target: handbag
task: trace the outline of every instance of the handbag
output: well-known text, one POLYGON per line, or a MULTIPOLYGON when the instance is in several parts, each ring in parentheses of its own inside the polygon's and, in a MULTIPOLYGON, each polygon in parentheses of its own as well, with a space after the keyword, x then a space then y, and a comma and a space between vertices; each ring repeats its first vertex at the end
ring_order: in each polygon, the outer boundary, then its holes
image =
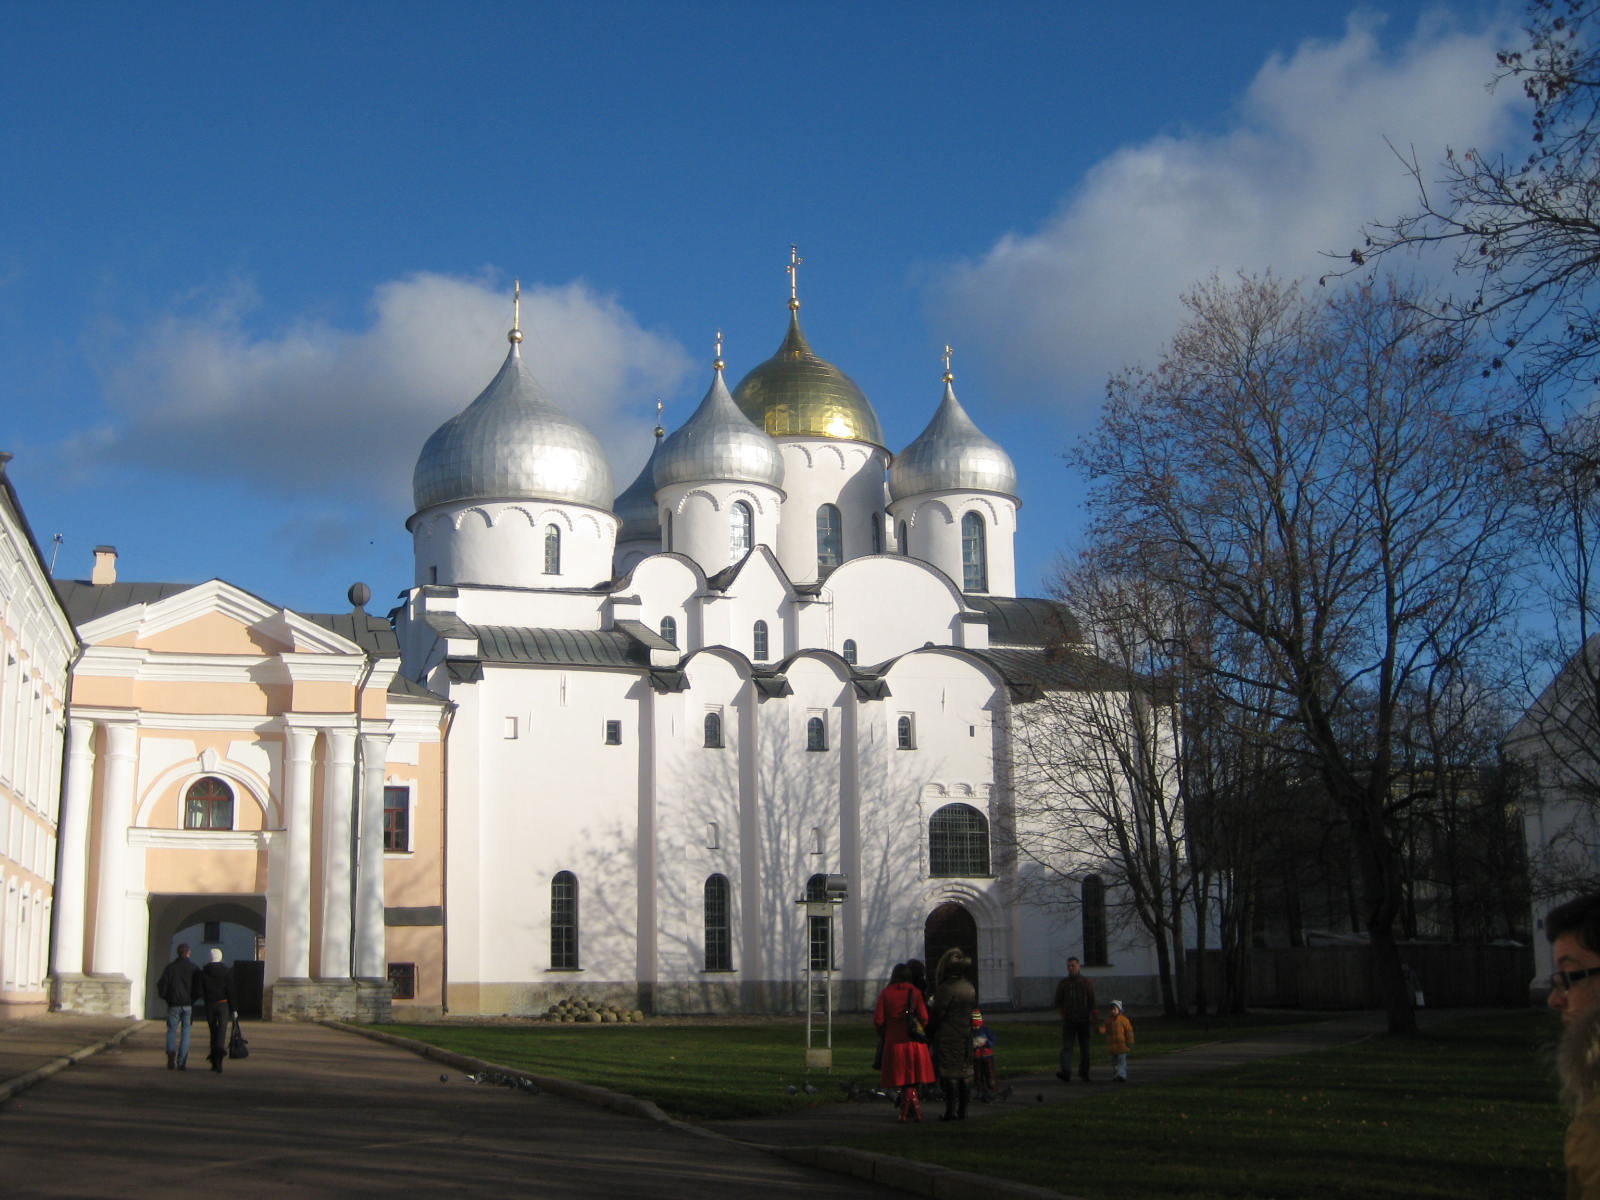
POLYGON ((228 1057, 232 1059, 244 1059, 249 1055, 248 1043, 241 1031, 238 1016, 233 1016, 231 1032, 228 1044, 228 1057))
POLYGON ((925 1023, 916 1013, 914 1000, 909 1000, 904 1014, 907 1028, 908 1040, 915 1043, 926 1043, 928 1039, 928 1031, 925 1023))

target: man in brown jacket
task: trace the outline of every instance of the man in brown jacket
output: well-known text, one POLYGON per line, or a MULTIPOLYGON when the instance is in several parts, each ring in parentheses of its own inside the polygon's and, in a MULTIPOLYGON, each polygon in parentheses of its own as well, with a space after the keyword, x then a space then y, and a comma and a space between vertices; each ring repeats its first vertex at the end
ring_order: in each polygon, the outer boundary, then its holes
POLYGON ((1057 983, 1053 1004, 1062 1018, 1062 1046, 1057 1077, 1064 1082, 1072 1082, 1072 1048, 1075 1040, 1079 1054, 1079 1076, 1085 1082, 1089 1081, 1089 1044, 1091 1029, 1097 1018, 1095 991, 1092 981, 1081 973, 1081 961, 1075 956, 1068 959, 1068 975, 1057 983))

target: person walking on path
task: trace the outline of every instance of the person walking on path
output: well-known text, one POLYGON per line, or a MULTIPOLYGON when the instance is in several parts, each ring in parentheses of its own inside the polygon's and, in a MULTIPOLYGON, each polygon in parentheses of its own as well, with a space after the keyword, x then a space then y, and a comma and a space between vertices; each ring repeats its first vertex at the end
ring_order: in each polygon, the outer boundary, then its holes
POLYGON ((193 1007, 199 999, 200 967, 192 961, 190 944, 180 943, 176 949, 176 957, 166 967, 157 983, 157 994, 168 1006, 166 1017, 166 1069, 185 1070, 191 1044, 193 1007))
POLYGON ((1568 902, 1552 911, 1545 920, 1546 933, 1554 945, 1556 971, 1550 981, 1549 1005, 1562 1015, 1563 1029, 1558 1049, 1558 1065, 1563 1097, 1573 1115, 1563 1142, 1568 1200, 1600 1200, 1600 892, 1568 902))
POLYGON ((897 1107, 900 1121, 922 1120, 918 1085, 934 1082, 934 1071, 928 1045, 914 1037, 914 1031, 921 1029, 925 1038, 929 1014, 920 992, 910 981, 905 965, 896 965, 888 984, 879 994, 874 1011, 874 1023, 883 1043, 880 1079, 883 1086, 898 1089, 897 1107))
POLYGON ((199 971, 200 997, 204 1000, 210 1036, 210 1050, 208 1058, 215 1073, 222 1073, 223 1063, 227 1056, 227 1043, 230 1017, 233 1013, 233 987, 231 971, 224 963, 221 949, 214 947, 210 951, 210 961, 199 971))
POLYGON ((1068 975, 1057 983, 1053 1003, 1062 1019, 1062 1047, 1057 1078, 1070 1084, 1072 1076, 1072 1049, 1075 1042, 1078 1049, 1079 1077, 1086 1083, 1090 1078, 1089 1040, 1091 1028, 1098 1016, 1093 982, 1081 974, 1081 961, 1074 956, 1068 959, 1068 975))
POLYGON ((930 1010, 930 1039, 933 1061, 945 1099, 945 1111, 940 1120, 966 1120, 974 1072, 974 1049, 972 1033, 972 1014, 977 1005, 976 989, 972 981, 973 963, 960 948, 952 948, 940 957, 935 974, 937 984, 930 1010))
POLYGON ((1111 1012, 1106 1022, 1099 1029, 1107 1038, 1107 1052, 1113 1063, 1113 1082, 1123 1083, 1127 1082, 1127 1063, 1128 1053, 1134 1043, 1134 1034, 1131 1022, 1126 1016, 1121 1000, 1112 1000, 1110 1006, 1111 1012))

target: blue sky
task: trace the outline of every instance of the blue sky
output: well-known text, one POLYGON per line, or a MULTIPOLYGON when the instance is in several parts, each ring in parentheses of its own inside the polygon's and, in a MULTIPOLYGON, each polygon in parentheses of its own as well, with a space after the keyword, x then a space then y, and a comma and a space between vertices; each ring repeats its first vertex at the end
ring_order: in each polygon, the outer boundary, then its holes
POLYGON ((1518 10, 1471 2, 978 3, 295 4, 244 6, 10 1, 0 65, 0 443, 39 541, 63 534, 57 575, 86 577, 95 544, 115 544, 122 579, 231 581, 276 603, 314 612, 341 609, 349 582, 369 582, 377 610, 410 583, 410 475, 423 439, 486 385, 503 358, 512 278, 523 279, 525 350, 549 390, 607 444, 620 491, 644 461, 657 396, 681 422, 705 390, 716 329, 725 331, 730 382, 775 351, 785 329, 788 245, 800 245, 802 320, 814 348, 853 376, 876 405, 892 451, 919 434, 939 400, 942 345, 955 346, 956 389, 976 421, 1017 459, 1023 496, 1018 588, 1036 593, 1081 526, 1082 488, 1061 455, 1093 418, 1108 373, 1154 356, 1176 325, 1180 293, 1209 274, 1269 268, 1312 277, 1327 266, 1318 251, 1355 245, 1361 223, 1405 208, 1409 184, 1384 139, 1435 160, 1445 147, 1504 145, 1522 126, 1515 90, 1484 88, 1518 10))

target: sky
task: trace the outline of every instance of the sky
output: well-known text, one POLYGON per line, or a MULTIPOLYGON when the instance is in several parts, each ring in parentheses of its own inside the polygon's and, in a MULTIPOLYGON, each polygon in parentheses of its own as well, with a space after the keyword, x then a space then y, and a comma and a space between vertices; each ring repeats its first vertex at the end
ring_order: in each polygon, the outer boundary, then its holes
POLYGON ((548 393, 606 445, 619 493, 646 459, 658 398, 672 429, 706 393, 719 328, 731 384, 777 349, 786 328, 790 245, 799 246, 801 319, 812 349, 854 377, 877 409, 891 451, 903 450, 935 413, 948 342, 958 395, 978 426, 1012 453, 1021 479, 1018 591, 1040 595, 1058 558, 1084 531, 1083 485, 1065 455, 1093 423, 1110 374, 1157 357, 1180 323, 1182 293, 1210 276, 1267 270, 1313 282, 1371 221, 1400 215, 1415 196, 1396 149, 1436 163, 1446 149, 1511 145, 1527 119, 1515 88, 1490 89, 1495 50, 1514 40, 1520 9, 1500 4, 1251 0, 1129 2, 711 2, 216 4, 7 0, 0 66, 0 439, 31 526, 60 578, 87 578, 96 545, 115 545, 122 580, 228 582, 302 612, 346 610, 348 585, 366 581, 380 613, 411 583, 411 474, 424 439, 487 385, 505 356, 513 280, 522 280, 523 354, 548 393))

